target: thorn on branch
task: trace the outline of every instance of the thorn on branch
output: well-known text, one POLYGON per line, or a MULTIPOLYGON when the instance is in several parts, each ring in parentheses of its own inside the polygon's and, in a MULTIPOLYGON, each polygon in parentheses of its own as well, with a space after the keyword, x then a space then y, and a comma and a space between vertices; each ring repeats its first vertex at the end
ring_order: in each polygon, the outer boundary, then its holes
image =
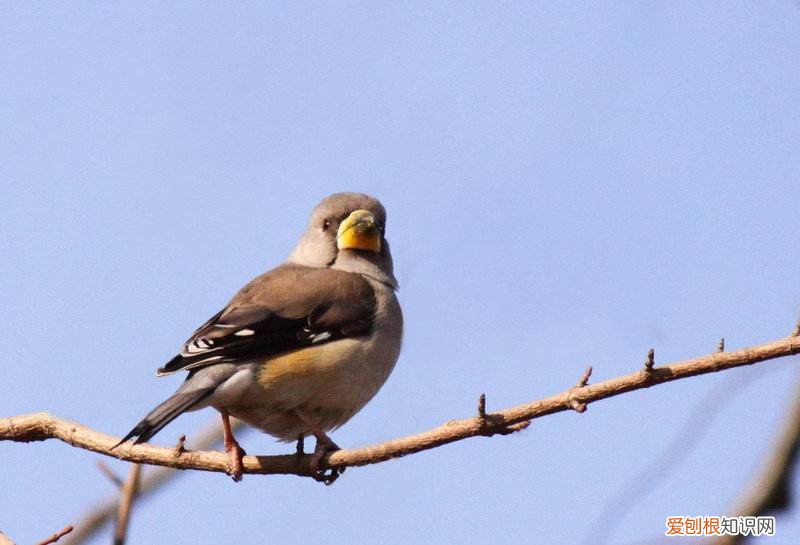
POLYGON ((797 325, 796 323, 795 327, 790 336, 795 337, 800 336, 800 320, 798 320, 797 325))
POLYGON ((526 429, 530 426, 532 422, 531 420, 525 421, 499 428, 495 433, 504 436, 512 434, 526 429))
POLYGON ((69 533, 73 531, 74 527, 72 525, 68 525, 60 531, 54 534, 48 538, 40 542, 36 545, 48 545, 57 542, 60 538, 69 533))
POLYGON ((588 406, 586 402, 580 401, 573 397, 575 390, 585 387, 588 383, 588 381, 592 373, 592 368, 590 365, 584 372, 575 387, 570 390, 568 398, 570 407, 578 413, 582 413, 586 411, 588 406))
POLYGON ((185 446, 186 436, 182 434, 178 439, 176 444, 173 449, 173 453, 176 458, 180 457, 185 451, 185 446))
POLYGON ((721 352, 720 353, 725 351, 725 337, 721 338, 718 344, 717 351, 717 352, 721 352))
POLYGON ((644 370, 649 373, 653 371, 655 363, 654 357, 655 353, 653 348, 650 348, 647 354, 647 358, 644 364, 644 370))
POLYGON ((479 398, 477 410, 480 430, 480 434, 489 437, 496 435, 509 435, 527 428, 531 424, 531 420, 524 421, 511 424, 504 423, 502 417, 498 415, 486 414, 486 396, 483 392, 479 398))
POLYGON ((96 461, 96 465, 99 471, 105 475, 113 484, 119 488, 122 488, 123 484, 123 480, 102 460, 96 461))
POLYGON ((586 386, 591 375, 593 370, 591 365, 585 370, 576 386, 577 388, 581 388, 586 386))

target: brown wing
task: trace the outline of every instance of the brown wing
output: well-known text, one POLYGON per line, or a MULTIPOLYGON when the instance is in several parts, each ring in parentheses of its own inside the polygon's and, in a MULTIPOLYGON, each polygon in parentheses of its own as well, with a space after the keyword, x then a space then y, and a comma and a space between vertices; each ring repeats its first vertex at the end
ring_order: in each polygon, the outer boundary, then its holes
POLYGON ((313 268, 294 265, 283 265, 254 279, 239 292, 226 307, 201 326, 185 343, 180 353, 157 371, 159 375, 225 362, 242 362, 273 354, 339 339, 367 334, 372 328, 376 304, 374 290, 361 275, 330 269, 313 268))

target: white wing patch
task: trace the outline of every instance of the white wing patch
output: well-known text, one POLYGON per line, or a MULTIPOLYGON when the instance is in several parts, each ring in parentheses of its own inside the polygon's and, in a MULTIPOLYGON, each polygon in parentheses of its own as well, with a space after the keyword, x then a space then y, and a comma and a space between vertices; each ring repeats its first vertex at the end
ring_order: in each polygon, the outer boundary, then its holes
POLYGON ((193 355, 207 350, 213 347, 214 341, 206 338, 200 337, 189 343, 185 347, 185 354, 193 355))
POLYGON ((310 339, 312 344, 319 342, 325 341, 331 337, 331 333, 326 331, 316 334, 312 335, 308 338, 310 339))

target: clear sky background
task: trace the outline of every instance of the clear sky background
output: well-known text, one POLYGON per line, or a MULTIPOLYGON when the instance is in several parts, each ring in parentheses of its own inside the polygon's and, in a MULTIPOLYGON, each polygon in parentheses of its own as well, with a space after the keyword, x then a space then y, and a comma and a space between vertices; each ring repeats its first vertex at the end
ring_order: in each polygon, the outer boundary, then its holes
MULTIPOLYGON (((0 306, 4 315, 0 415, 47 411, 120 436, 179 385, 179 377, 155 379, 154 370, 173 355, 185 338, 249 279, 283 260, 304 228, 310 208, 329 193, 351 189, 375 194, 385 203, 407 327, 400 363, 379 395, 333 438, 345 448, 368 445, 473 414, 481 391, 491 410, 543 397, 572 386, 589 363, 596 381, 638 370, 652 345, 660 363, 709 353, 723 335, 731 349, 776 339, 790 332, 800 312, 798 217, 800 213, 800 6, 786 0, 757 2, 431 3, 225 3, 5 3, 0 21, 0 306)), ((768 450, 798 381, 798 357, 636 392, 592 405, 586 414, 565 413, 536 420, 528 431, 508 438, 473 439, 384 464, 350 470, 331 488, 298 477, 247 477, 237 485, 221 474, 190 472, 136 506, 129 543, 582 543, 607 527, 607 544, 659 542, 667 515, 725 514, 768 450), (638 482, 661 481, 609 518, 597 520, 610 500, 677 436, 709 393, 727 390, 725 403, 695 420, 697 447, 638 482)), ((100 457, 55 441, 29 445, 0 443, 0 527, 20 544, 36 542, 73 521, 97 500, 115 492, 93 464, 100 457)), ((181 417, 156 437, 165 446, 217 417, 207 411, 181 417)), ((241 436, 249 453, 286 453, 293 449, 257 432, 241 436)), ((800 510, 778 518, 778 536, 760 543, 797 544, 800 510)), ((108 460, 122 474, 126 465, 108 460)))

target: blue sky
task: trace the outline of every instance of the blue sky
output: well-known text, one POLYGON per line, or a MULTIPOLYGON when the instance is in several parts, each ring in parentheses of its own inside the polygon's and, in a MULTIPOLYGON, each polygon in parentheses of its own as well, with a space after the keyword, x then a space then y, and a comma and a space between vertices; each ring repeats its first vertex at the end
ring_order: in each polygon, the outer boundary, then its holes
MULTIPOLYGON (((473 414, 479 393, 486 392, 489 410, 543 397, 572 386, 589 363, 596 381, 638 369, 651 345, 660 363, 705 354, 724 336, 731 349, 775 339, 790 332, 800 312, 800 262, 797 257, 800 154, 800 8, 789 0, 778 2, 412 3, 263 3, 9 4, 0 20, 0 170, 4 197, 0 213, 0 303, 5 313, 2 416, 44 410, 120 436, 177 387, 179 379, 153 376, 194 328, 219 309, 245 281, 282 261, 302 231, 311 207, 330 192, 355 189, 376 195, 385 203, 406 321, 405 351, 381 394, 333 437, 344 447, 363 446, 473 414)), ((797 357, 630 394, 590 406, 588 413, 551 415, 511 438, 474 439, 376 466, 352 469, 331 488, 294 477, 247 477, 239 485, 218 474, 190 473, 137 506, 129 543, 263 542, 328 543, 581 542, 603 531, 608 543, 646 542, 663 534, 666 515, 725 514, 768 450, 799 376, 797 357), (656 476, 659 483, 611 519, 597 520, 608 502, 689 423, 696 422, 697 445, 656 476), (714 391, 727 391, 719 408, 691 421, 692 412, 714 391)), ((19 543, 35 542, 73 521, 85 508, 114 491, 93 465, 98 456, 52 442, 26 445, 0 443, 0 527, 19 543)), ((208 411, 181 417, 156 438, 164 445, 216 418, 208 411)), ((798 508, 779 519, 771 545, 797 543, 798 508)), ((291 449, 260 433, 241 437, 249 453, 282 453, 291 449)))

